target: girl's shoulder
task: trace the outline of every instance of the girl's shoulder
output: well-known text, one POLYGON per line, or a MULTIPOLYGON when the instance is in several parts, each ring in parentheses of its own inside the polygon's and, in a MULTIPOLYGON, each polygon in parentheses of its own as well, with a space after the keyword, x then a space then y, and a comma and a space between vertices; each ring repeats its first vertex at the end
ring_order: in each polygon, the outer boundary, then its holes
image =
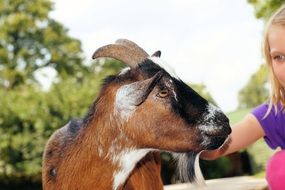
POLYGON ((270 109, 269 103, 264 103, 254 108, 252 112, 255 117, 259 120, 275 120, 279 118, 284 118, 285 116, 285 110, 280 103, 277 107, 273 106, 270 109))
POLYGON ((283 110, 281 104, 276 107, 273 106, 268 112, 269 106, 268 102, 260 105, 253 109, 252 113, 256 118, 259 122, 265 133, 265 139, 269 146, 274 149, 279 146, 284 149, 285 147, 285 115, 284 108, 283 110))

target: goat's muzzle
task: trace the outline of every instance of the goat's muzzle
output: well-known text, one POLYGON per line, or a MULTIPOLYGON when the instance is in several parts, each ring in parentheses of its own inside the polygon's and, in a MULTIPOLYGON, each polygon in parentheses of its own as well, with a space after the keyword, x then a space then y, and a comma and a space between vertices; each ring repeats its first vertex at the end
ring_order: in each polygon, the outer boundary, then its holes
POLYGON ((200 125, 200 127, 199 127, 204 138, 203 143, 205 149, 207 150, 211 150, 216 149, 223 145, 223 144, 231 133, 231 128, 227 116, 218 109, 211 105, 210 104, 209 112, 205 115, 204 116, 203 120, 200 125))

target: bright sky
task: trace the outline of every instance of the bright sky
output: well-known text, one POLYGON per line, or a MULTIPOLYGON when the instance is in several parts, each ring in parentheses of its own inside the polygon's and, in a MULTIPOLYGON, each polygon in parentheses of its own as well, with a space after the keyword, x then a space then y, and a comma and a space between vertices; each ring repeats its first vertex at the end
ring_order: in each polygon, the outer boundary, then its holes
POLYGON ((82 42, 83 48, 87 61, 91 60, 92 53, 99 47, 113 42, 119 38, 126 38, 135 42, 145 49, 150 54, 157 50, 161 50, 163 54, 161 58, 174 68, 179 77, 187 83, 204 83, 220 107, 227 112, 236 109, 238 102, 237 98, 239 90, 244 86, 251 76, 259 67, 262 62, 261 49, 263 22, 255 20, 253 7, 244 0, 157 0, 103 0, 83 0, 79 1, 73 0, 53 0, 55 3, 55 10, 50 15, 69 29, 69 34, 82 42))

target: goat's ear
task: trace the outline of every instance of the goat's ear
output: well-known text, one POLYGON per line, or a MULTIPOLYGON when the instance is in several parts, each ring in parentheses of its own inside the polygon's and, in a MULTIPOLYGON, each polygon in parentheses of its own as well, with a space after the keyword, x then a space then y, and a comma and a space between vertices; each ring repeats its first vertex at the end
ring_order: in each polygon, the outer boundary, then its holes
POLYGON ((161 57, 161 51, 160 50, 156 51, 156 52, 152 54, 152 57, 161 57))
POLYGON ((162 76, 162 72, 159 72, 150 78, 142 81, 139 81, 129 84, 123 86, 118 89, 116 97, 116 101, 117 107, 118 105, 120 109, 130 109, 130 107, 137 106, 144 102, 145 100, 153 89, 162 76))

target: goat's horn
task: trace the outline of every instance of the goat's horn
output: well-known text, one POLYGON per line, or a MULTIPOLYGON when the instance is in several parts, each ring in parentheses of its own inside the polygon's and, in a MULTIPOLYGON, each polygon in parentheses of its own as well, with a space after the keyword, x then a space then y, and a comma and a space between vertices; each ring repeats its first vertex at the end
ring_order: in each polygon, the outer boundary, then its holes
POLYGON ((119 44, 121 44, 126 46, 139 52, 142 54, 143 54, 147 57, 149 56, 146 51, 139 46, 135 43, 132 41, 125 39, 119 39, 114 43, 119 44))
POLYGON ((127 41, 128 45, 126 45, 125 40, 119 40, 116 44, 112 44, 104 46, 96 50, 92 57, 94 59, 101 57, 110 57, 116 59, 125 63, 131 67, 133 68, 137 66, 137 64, 138 64, 144 61, 148 56, 148 54, 141 48, 134 43, 130 41, 127 41), (135 44, 136 45, 131 45, 131 44, 135 44))

